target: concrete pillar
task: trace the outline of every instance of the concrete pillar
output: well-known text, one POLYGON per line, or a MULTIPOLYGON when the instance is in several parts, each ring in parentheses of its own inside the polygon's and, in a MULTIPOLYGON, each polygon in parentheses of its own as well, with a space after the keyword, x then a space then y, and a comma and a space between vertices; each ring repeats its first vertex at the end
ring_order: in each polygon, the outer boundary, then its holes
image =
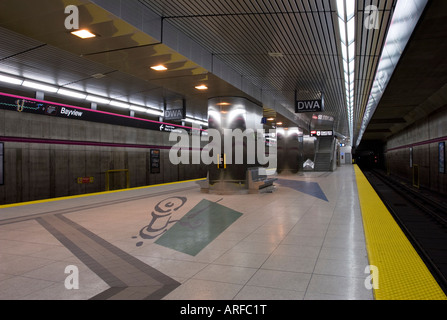
POLYGON ((297 127, 293 127, 289 128, 277 128, 278 150, 278 173, 296 173, 302 168, 303 162, 303 132, 297 127))

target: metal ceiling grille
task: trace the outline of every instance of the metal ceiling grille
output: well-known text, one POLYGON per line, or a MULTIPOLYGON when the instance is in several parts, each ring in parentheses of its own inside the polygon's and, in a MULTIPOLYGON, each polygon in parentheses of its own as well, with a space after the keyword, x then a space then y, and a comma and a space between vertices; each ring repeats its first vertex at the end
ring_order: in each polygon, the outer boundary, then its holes
MULTIPOLYGON (((349 130, 344 71, 336 0, 219 0, 213 1, 191 0, 122 0, 106 3, 109 9, 122 15, 119 19, 135 20, 136 27, 122 23, 120 33, 116 34, 111 27, 116 21, 94 4, 86 6, 91 14, 103 17, 95 25, 102 38, 91 44, 73 45, 73 40, 66 39, 66 31, 49 35, 44 29, 39 32, 41 42, 20 36, 8 34, 8 30, 0 30, 0 38, 6 45, 0 48, 0 70, 12 74, 23 75, 23 70, 32 78, 46 77, 48 82, 73 89, 101 91, 110 96, 124 98, 137 95, 139 100, 151 100, 160 103, 160 95, 180 94, 186 90, 182 82, 165 78, 155 79, 144 71, 157 56, 157 44, 162 47, 177 44, 176 53, 183 54, 179 49, 183 44, 187 53, 193 51, 193 41, 204 50, 196 55, 200 61, 202 53, 207 56, 206 67, 195 61, 188 67, 187 55, 183 56, 175 76, 190 76, 205 77, 207 71, 212 70, 231 85, 265 104, 265 108, 269 108, 288 117, 294 117, 294 106, 295 94, 302 100, 318 98, 324 91, 326 106, 325 114, 335 118, 335 131, 349 137, 349 130), (141 25, 155 29, 161 39, 156 39, 138 29, 141 25), (93 78, 93 74, 104 74, 108 76, 101 79, 93 78), (185 35, 176 38, 173 28, 185 35), (135 32, 142 43, 135 43, 135 32), (169 90, 161 89, 169 83, 169 90), (153 23, 143 24, 149 18, 153 23), (55 37, 55 46, 50 45, 55 37), (62 52, 55 48, 66 50, 62 52)), ((359 132, 391 18, 397 0, 356 0, 356 64, 355 69, 354 140, 359 132), (370 5, 376 5, 380 11, 379 29, 365 29, 365 8, 370 5)), ((19 28, 15 17, 6 24, 14 28, 19 28)), ((7 8, 15 8, 15 2, 9 0, 7 8)), ((171 52, 164 52, 166 59, 170 59, 171 52)), ((310 115, 306 114, 299 120, 309 119, 310 115)), ((29 29, 28 34, 34 34, 34 30, 29 29)))
MULTIPOLYGON (((292 110, 294 97, 297 89, 299 98, 306 99, 316 98, 321 90, 325 92, 326 112, 337 118, 336 131, 348 136, 349 132, 344 83, 341 58, 335 0, 304 0, 300 1, 244 0, 203 1, 199 0, 140 0, 140 2, 204 47, 244 77, 292 110)), ((393 9, 398 0, 358 0, 357 4, 356 59, 354 125, 354 137, 358 134, 385 38, 391 18, 393 9), (376 5, 380 12, 379 29, 366 29, 365 24, 365 8, 370 5, 376 5)))

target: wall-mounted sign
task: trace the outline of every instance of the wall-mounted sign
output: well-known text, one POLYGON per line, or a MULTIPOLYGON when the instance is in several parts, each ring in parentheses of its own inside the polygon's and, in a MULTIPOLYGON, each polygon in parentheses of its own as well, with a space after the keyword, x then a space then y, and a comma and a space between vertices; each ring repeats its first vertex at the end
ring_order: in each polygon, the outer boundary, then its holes
POLYGON ((166 124, 161 124, 159 129, 163 132, 174 132, 181 133, 182 131, 177 127, 172 125, 166 124))
POLYGON ((439 173, 446 173, 445 170, 445 142, 440 142, 438 146, 439 154, 438 158, 439 160, 439 173))
POLYGON ((94 177, 80 177, 78 178, 77 179, 77 183, 80 184, 89 184, 94 183, 94 177))
POLYGON ((4 143, 0 143, 0 185, 4 185, 4 143))
POLYGON ((153 174, 157 174, 161 172, 160 161, 160 150, 158 149, 153 149, 151 150, 150 151, 150 172, 153 174))
POLYGON ((198 130, 188 127, 156 121, 109 113, 101 111, 72 106, 13 95, 10 94, 0 93, 0 109, 24 113, 30 113, 56 117, 75 120, 80 120, 114 125, 118 125, 149 130, 168 132, 181 129, 188 131, 198 130))

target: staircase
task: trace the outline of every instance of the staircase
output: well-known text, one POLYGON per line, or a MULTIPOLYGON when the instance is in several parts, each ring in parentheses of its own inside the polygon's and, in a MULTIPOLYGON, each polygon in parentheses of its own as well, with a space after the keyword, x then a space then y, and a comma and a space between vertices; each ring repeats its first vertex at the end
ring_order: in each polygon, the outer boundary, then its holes
POLYGON ((331 153, 318 153, 315 155, 314 170, 315 171, 331 171, 331 153))
POLYGON ((321 153, 332 153, 333 142, 333 138, 331 136, 330 138, 324 137, 320 137, 319 139, 318 152, 321 153))
POLYGON ((332 137, 320 137, 319 139, 317 151, 315 155, 314 167, 314 171, 321 171, 325 172, 333 170, 332 169, 333 146, 334 140, 332 137))

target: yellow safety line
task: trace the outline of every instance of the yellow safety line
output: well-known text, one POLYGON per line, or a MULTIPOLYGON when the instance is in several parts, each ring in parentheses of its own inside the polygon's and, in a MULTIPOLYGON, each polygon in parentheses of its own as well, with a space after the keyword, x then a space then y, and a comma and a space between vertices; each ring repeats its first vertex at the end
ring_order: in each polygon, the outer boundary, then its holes
POLYGON ((201 181, 206 179, 204 178, 201 179, 189 180, 161 184, 141 187, 132 188, 119 190, 109 191, 94 193, 80 195, 64 197, 49 199, 39 200, 27 202, 17 203, 15 204, 1 205, 0 208, 1 209, 24 206, 34 204, 45 203, 65 200, 81 198, 95 196, 99 195, 103 195, 121 192, 131 191, 151 188, 170 185, 178 184, 183 183, 201 181))
POLYGON ((385 206, 360 169, 355 164, 355 171, 365 233, 366 243, 370 265, 377 267, 378 288, 374 288, 374 293, 376 300, 447 300, 446 296, 420 257, 385 206))

